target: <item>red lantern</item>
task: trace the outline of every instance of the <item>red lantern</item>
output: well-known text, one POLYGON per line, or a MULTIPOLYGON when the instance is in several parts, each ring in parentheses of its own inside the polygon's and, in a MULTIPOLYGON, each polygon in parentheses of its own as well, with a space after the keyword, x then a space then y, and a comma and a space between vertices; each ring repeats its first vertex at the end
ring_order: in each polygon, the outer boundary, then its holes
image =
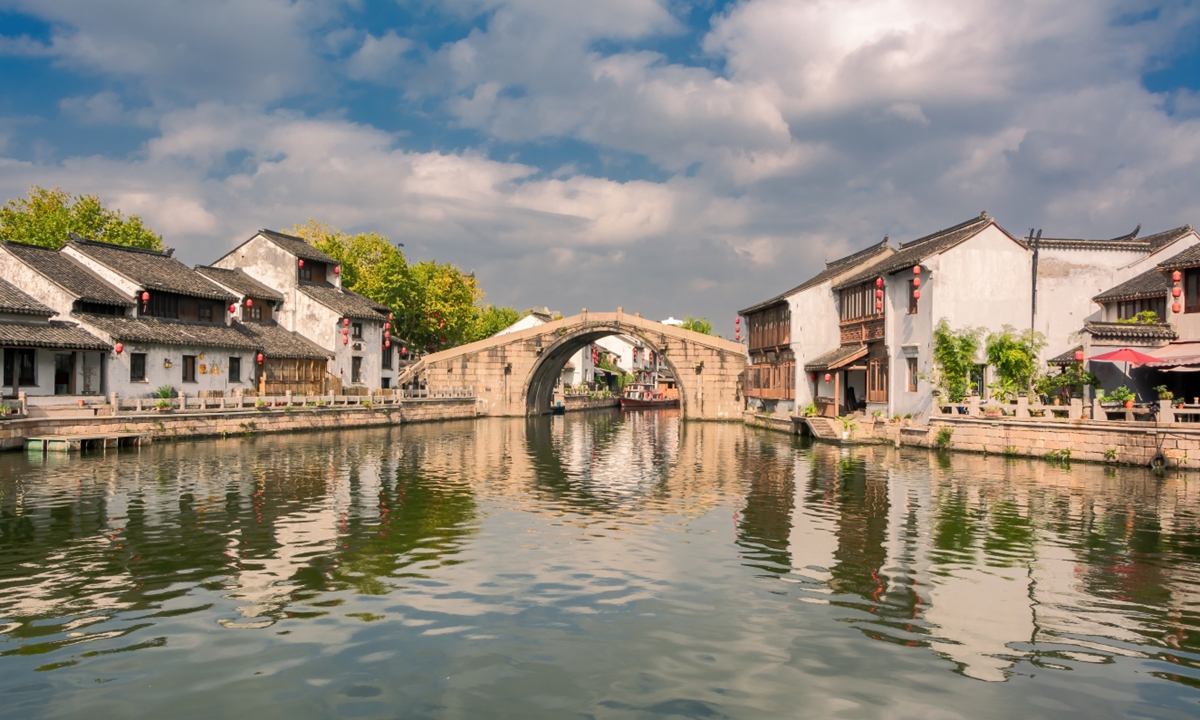
POLYGON ((1173 282, 1178 283, 1182 280, 1182 274, 1178 269, 1172 273, 1172 278, 1173 282))
POLYGON ((826 373, 824 377, 824 381, 828 383, 829 382, 831 382, 832 378, 832 374, 826 373))
POLYGON ((346 345, 348 344, 348 337, 343 336, 343 344, 346 345))
POLYGON ((1172 304, 1172 312, 1177 314, 1181 312, 1182 308, 1180 303, 1176 302, 1172 304))
POLYGON ((439 329, 444 329, 445 325, 444 319, 439 322, 439 329))
POLYGON ((913 294, 913 298, 919 300, 920 298, 920 290, 918 289, 914 289, 913 294))
POLYGON ((881 298, 883 297, 883 293, 882 289, 876 289, 875 294, 876 298, 881 298))
POLYGON ((389 314, 388 317, 389 321, 392 320, 394 320, 394 314, 389 314))
POLYGON ((740 333, 736 333, 735 335, 735 339, 736 341, 740 341, 741 338, 740 333))
POLYGON ((122 343, 116 343, 114 349, 117 354, 121 354, 123 351, 124 347, 122 343))
POLYGON ((912 281, 913 287, 916 288, 920 287, 921 283, 920 278, 918 277, 914 277, 912 281))
POLYGON ((446 336, 443 334, 441 337, 441 342, 444 343, 446 342, 446 336))
POLYGON ((921 268, 919 265, 915 265, 912 270, 913 274, 916 275, 920 275, 921 273, 921 268))
POLYGON ((811 380, 815 382, 817 378, 817 373, 815 372, 810 372, 810 380, 811 380))
POLYGON ((435 318, 436 317, 440 317, 440 312, 435 310, 433 314, 435 318))
POLYGON ((348 335, 349 333, 349 329, 347 328, 343 328, 342 330, 342 334, 344 335, 348 335))
POLYGON ((347 318, 343 318, 343 326, 349 326, 350 322, 350 320, 347 316, 347 318))
POLYGON ((883 309, 883 305, 882 301, 877 301, 876 304, 876 309, 877 311, 881 311, 883 309))
POLYGON ((386 330, 384 332, 384 337, 385 339, 389 339, 390 337, 390 331, 386 330))
POLYGON ((390 348, 391 345, 390 340, 385 340, 384 347, 386 348, 390 348))
POLYGON ((305 264, 303 259, 299 259, 298 262, 298 267, 303 268, 305 264))
POLYGON ((402 347, 400 351, 400 353, 401 357, 405 357, 407 354, 407 349, 403 347, 402 347))
POLYGON ((245 302, 245 306, 249 308, 253 306, 253 302, 251 298, 246 298, 245 302))
POLYGON ((262 353, 258 353, 256 357, 257 362, 260 364, 264 361, 264 356, 262 353))
POLYGON ((229 313, 232 314, 236 312, 236 305, 232 303, 229 307, 229 313))
POLYGON ((736 317, 735 320, 735 325, 740 325, 740 317, 736 317))
POLYGON ((1076 362, 1082 362, 1084 358, 1084 352, 1081 350, 1075 350, 1074 357, 1076 362))
POLYGON ((340 275, 340 266, 335 266, 334 269, 334 274, 336 275, 340 275))
POLYGON ((148 291, 143 291, 141 298, 143 302, 148 302, 149 298, 150 300, 150 295, 148 291))
POLYGON ((877 288, 882 288, 884 283, 882 277, 878 277, 880 278, 877 278, 876 283, 875 282, 877 288))
POLYGON ((1172 295, 1175 299, 1181 297, 1182 291, 1180 287, 1177 286, 1172 289, 1172 295))

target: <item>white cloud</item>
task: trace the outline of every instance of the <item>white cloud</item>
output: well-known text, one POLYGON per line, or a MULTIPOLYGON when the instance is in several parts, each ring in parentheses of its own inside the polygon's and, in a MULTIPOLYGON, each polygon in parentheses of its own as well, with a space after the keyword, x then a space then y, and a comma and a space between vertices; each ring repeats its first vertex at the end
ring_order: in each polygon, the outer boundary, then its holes
POLYGON ((381 37, 367 36, 361 46, 347 61, 347 75, 353 79, 362 80, 377 80, 383 78, 396 67, 402 54, 408 51, 414 45, 410 39, 400 37, 390 30, 381 37))

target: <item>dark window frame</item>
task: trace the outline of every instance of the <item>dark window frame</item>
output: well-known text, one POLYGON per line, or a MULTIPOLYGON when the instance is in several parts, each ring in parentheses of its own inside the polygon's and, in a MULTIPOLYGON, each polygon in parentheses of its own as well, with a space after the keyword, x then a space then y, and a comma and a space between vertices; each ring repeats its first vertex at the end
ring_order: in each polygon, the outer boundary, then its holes
POLYGON ((394 353, 392 347, 385 347, 382 349, 381 360, 382 369, 391 370, 394 368, 393 359, 394 353))
POLYGON ((142 316, 171 319, 179 319, 179 296, 169 293, 151 292, 149 301, 143 304, 142 316))
POLYGON ((214 322, 215 313, 212 305, 208 304, 201 304, 197 306, 197 317, 198 321, 211 323, 214 322))
POLYGON ((915 294, 918 288, 916 284, 916 278, 908 280, 908 314, 913 315, 918 314, 919 308, 919 300, 915 294))
POLYGON ((130 382, 147 382, 146 371, 146 367, 147 353, 130 353, 130 382), (140 375, 139 372, 139 363, 140 365, 140 375))
POLYGON ((229 382, 237 383, 241 383, 241 357, 229 357, 228 362, 227 378, 229 382))
POLYGON ((36 349, 22 348, 4 348, 3 386, 8 387, 14 386, 14 378, 18 387, 38 387, 37 374, 36 349), (24 362, 27 357, 29 362, 24 362), (29 374, 25 375, 28 369, 29 374))
POLYGON ((351 382, 354 384, 362 384, 362 365, 363 358, 360 356, 353 356, 351 366, 351 382))
POLYGON ((918 392, 919 386, 919 373, 918 358, 914 357, 906 357, 906 365, 908 374, 907 381, 907 392, 914 393, 918 392))
POLYGON ((198 382, 197 375, 197 356, 184 355, 182 358, 182 382, 187 383, 194 383, 198 382))
POLYGON ((1184 271, 1184 295, 1185 301, 1184 313, 1193 313, 1200 312, 1200 268, 1193 268, 1184 271))
POLYGON ((307 263, 303 266, 297 268, 299 280, 311 282, 313 276, 311 264, 307 263))
POLYGON ((353 322, 351 325, 351 335, 352 339, 361 340, 363 337, 363 322, 353 322))

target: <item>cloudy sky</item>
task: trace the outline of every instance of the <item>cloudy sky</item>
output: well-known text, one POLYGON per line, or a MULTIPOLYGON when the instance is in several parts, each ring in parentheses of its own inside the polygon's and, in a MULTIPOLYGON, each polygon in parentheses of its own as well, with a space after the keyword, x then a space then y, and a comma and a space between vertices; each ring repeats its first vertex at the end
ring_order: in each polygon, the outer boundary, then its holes
POLYGON ((351 230, 375 230, 405 244, 410 257, 451 261, 478 274, 491 302, 572 310, 623 307, 652 317, 706 315, 728 336, 735 310, 794 286, 829 259, 877 241, 910 239, 988 211, 1016 235, 1038 226, 1051 236, 1115 237, 1141 222, 1146 233, 1200 220, 1200 2, 1142 3, 1113 0, 607 0, 292 0, 0 0, 0 199, 23 195, 31 183, 99 194, 111 206, 142 215, 187 262, 209 262, 260 227, 285 228, 311 217, 351 230))

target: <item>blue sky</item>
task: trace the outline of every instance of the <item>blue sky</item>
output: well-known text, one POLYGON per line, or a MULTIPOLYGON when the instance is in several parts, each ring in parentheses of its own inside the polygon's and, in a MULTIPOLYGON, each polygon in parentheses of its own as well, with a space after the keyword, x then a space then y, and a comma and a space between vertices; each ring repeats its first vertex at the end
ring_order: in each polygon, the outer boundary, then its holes
POLYGON ((33 183, 101 195, 109 204, 143 216, 189 262, 210 261, 260 227, 285 228, 311 217, 350 230, 375 230, 405 244, 410 256, 452 261, 478 274, 491 302, 561 309, 624 307, 651 316, 705 314, 727 335, 735 310, 794 286, 832 259, 882 238, 912 239, 988 210, 1014 234, 1039 226, 1050 236, 1116 237, 1141 222, 1147 233, 1200 220, 1200 5, 1044 0, 744 0, 740 2, 657 0, 445 0, 441 2, 282 0, 194 3, 165 0, 0 0, 0 192, 17 198, 33 183))

